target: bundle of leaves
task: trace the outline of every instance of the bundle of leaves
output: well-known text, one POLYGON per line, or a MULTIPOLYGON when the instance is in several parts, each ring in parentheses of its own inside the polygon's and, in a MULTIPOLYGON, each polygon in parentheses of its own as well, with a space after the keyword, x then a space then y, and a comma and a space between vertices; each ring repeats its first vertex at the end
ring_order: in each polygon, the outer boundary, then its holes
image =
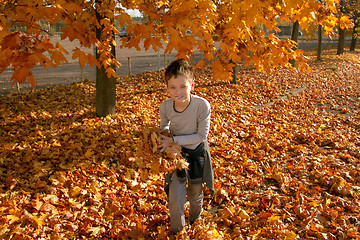
POLYGON ((163 131, 153 126, 144 127, 142 131, 142 135, 139 142, 139 146, 138 157, 143 159, 147 166, 149 166, 153 172, 171 172, 177 169, 188 169, 188 163, 181 153, 181 147, 172 140, 169 146, 163 147, 163 143, 162 140, 163 136, 167 137, 172 139, 173 135, 170 131, 163 131))

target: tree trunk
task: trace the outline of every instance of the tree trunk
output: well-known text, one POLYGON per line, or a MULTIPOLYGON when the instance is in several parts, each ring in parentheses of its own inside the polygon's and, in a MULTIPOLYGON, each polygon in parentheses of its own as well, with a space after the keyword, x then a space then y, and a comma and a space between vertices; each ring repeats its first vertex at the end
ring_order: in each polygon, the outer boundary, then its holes
MULTIPOLYGON (((100 68, 96 67, 96 101, 95 103, 97 116, 102 117, 116 113, 116 78, 112 76, 109 78, 107 75, 106 70, 103 65, 100 68)), ((101 42, 102 27, 96 29, 96 36, 101 42)), ((115 46, 111 45, 111 52, 115 58, 115 46)), ((99 23, 101 22, 102 17, 98 12, 96 15, 99 23)), ((96 59, 99 59, 100 55, 96 49, 96 59)), ((116 70, 116 66, 112 66, 113 69, 116 70)))
POLYGON ((345 37, 345 30, 340 28, 339 29, 339 35, 338 44, 337 55, 340 55, 344 53, 345 37))
POLYGON ((322 45, 322 26, 320 25, 318 25, 318 41, 317 56, 317 60, 321 61, 321 57, 322 45))
POLYGON ((350 51, 355 51, 356 42, 357 36, 356 38, 357 34, 357 29, 359 26, 359 21, 355 21, 355 24, 353 29, 352 38, 350 46, 350 51))
POLYGON ((298 42, 298 36, 300 25, 298 21, 296 21, 295 23, 294 21, 292 32, 291 40, 296 41, 294 42, 298 42))
MULTIPOLYGON (((298 40, 298 36, 300 25, 298 21, 294 22, 292 31, 291 40, 295 41, 297 44, 298 40)), ((293 65, 291 66, 295 66, 295 59, 290 59, 289 62, 293 65)))
POLYGON ((232 76, 232 80, 231 83, 236 84, 237 84, 237 63, 232 61, 229 61, 234 64, 233 70, 232 74, 233 72, 232 76))

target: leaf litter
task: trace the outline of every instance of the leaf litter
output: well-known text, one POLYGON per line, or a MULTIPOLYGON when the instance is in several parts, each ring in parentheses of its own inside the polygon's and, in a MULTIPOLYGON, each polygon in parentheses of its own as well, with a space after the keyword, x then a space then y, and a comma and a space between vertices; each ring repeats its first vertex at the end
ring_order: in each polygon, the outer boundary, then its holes
MULTIPOLYGON (((359 123, 360 99, 359 82, 360 70, 358 52, 336 56, 332 48, 323 55, 324 61, 315 61, 315 52, 308 52, 312 72, 296 72, 284 69, 278 69, 268 75, 260 73, 249 67, 241 67, 239 71, 239 83, 236 85, 212 78, 211 68, 197 69, 195 94, 206 98, 212 106, 212 120, 209 141, 213 162, 216 192, 213 200, 206 194, 202 220, 186 228, 175 237, 179 239, 360 239, 359 178, 360 144, 359 123), (289 94, 295 89, 302 89, 297 94, 289 94)), ((166 154, 159 151, 159 131, 154 127, 159 125, 158 105, 168 97, 159 72, 148 72, 130 77, 119 78, 117 86, 117 114, 104 118, 95 118, 95 85, 87 81, 66 86, 58 86, 36 91, 0 97, 1 104, 0 181, 0 236, 4 239, 84 239, 170 239, 167 199, 163 189, 164 172, 174 167, 166 154)))

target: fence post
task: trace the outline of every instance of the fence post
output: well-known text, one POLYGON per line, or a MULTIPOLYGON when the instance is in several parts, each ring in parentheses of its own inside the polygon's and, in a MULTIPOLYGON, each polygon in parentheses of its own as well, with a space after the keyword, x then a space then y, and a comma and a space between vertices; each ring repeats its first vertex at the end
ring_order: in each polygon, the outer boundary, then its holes
POLYGON ((16 89, 18 93, 22 92, 20 90, 20 86, 19 82, 16 82, 16 89))
POLYGON ((166 69, 166 54, 164 52, 164 69, 166 69))
POLYGON ((82 82, 83 80, 83 67, 79 62, 80 70, 80 76, 82 82))
POLYGON ((131 74, 131 59, 132 58, 128 57, 128 75, 130 78, 131 74))

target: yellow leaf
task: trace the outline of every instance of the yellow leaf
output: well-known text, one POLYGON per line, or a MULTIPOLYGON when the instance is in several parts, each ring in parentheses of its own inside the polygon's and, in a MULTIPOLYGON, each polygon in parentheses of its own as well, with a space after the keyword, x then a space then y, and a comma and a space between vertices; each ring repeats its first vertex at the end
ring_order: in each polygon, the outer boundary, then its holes
POLYGON ((116 79, 117 75, 116 72, 113 68, 109 67, 107 68, 105 69, 107 70, 105 70, 107 74, 107 77, 111 78, 109 77, 115 77, 116 79))
POLYGON ((153 145, 153 149, 152 150, 154 154, 158 149, 160 146, 158 146, 157 142, 160 140, 157 138, 157 134, 154 132, 152 132, 151 136, 151 140, 153 145))
POLYGON ((109 25, 110 23, 110 19, 106 18, 102 18, 104 19, 101 19, 100 24, 103 25, 109 25))
POLYGON ((310 205, 314 207, 316 207, 320 205, 317 201, 312 201, 314 202, 310 202, 310 205))
POLYGON ((98 193, 97 192, 94 196, 95 199, 99 201, 103 200, 102 199, 102 195, 98 193))
POLYGON ((235 211, 233 207, 234 206, 230 206, 229 210, 233 213, 235 213, 235 211))
POLYGON ((242 209, 240 212, 239 217, 243 218, 244 219, 249 219, 250 217, 246 211, 242 209))
POLYGON ((92 67, 94 67, 95 64, 98 68, 99 67, 101 66, 99 65, 97 60, 93 55, 89 53, 87 56, 87 60, 88 64, 92 67))
POLYGON ((57 140, 55 140, 53 144, 52 145, 52 146, 57 147, 61 147, 61 143, 57 140))
POLYGON ((64 10, 60 4, 56 3, 54 5, 58 8, 62 10, 64 10))
POLYGON ((178 6, 180 11, 188 12, 195 8, 196 6, 196 1, 181 1, 179 6, 178 6))
POLYGON ((94 153, 91 149, 88 149, 86 153, 85 152, 85 157, 88 158, 92 157, 94 153))
POLYGON ((210 232, 213 238, 220 238, 221 236, 221 234, 219 233, 220 232, 215 229, 214 229, 210 232))
POLYGON ((275 222, 279 219, 280 219, 280 216, 274 215, 273 215, 269 217, 268 220, 270 223, 274 223, 275 222))
POLYGON ((95 236, 99 235, 102 231, 102 228, 100 227, 90 227, 89 230, 90 233, 91 231, 91 236, 95 236))
POLYGON ((44 223, 45 222, 41 219, 43 218, 38 218, 37 216, 33 216, 33 220, 34 220, 38 227, 42 227, 42 226, 44 223))
POLYGON ((26 67, 21 67, 23 68, 16 69, 13 74, 11 80, 15 80, 14 81, 12 84, 12 85, 16 82, 20 83, 24 82, 30 72, 30 69, 26 67))
POLYGON ((204 60, 200 60, 196 65, 195 68, 204 68, 206 64, 204 60))
POLYGON ((346 25, 350 24, 351 22, 351 21, 348 16, 342 16, 340 20, 340 22, 345 24, 346 25))
POLYGON ((36 83, 36 82, 33 75, 31 71, 30 71, 27 77, 28 79, 29 84, 33 87, 35 87, 36 83))
POLYGON ((139 166, 140 168, 144 167, 144 163, 142 158, 136 158, 136 161, 135 161, 138 167, 139 166))
POLYGON ((220 236, 219 232, 215 229, 211 232, 213 232, 213 236, 215 237, 219 237, 220 236))
POLYGON ((9 224, 10 225, 15 222, 19 220, 19 217, 18 217, 14 215, 7 215, 6 217, 9 221, 8 225, 9 224))
POLYGON ((73 54, 72 59, 74 59, 78 58, 80 60, 78 60, 81 65, 84 66, 87 61, 87 57, 85 53, 83 53, 85 52, 79 49, 80 48, 76 48, 73 50, 73 54))
POLYGON ((295 240, 296 239, 296 235, 293 231, 285 230, 285 240, 295 240))
POLYGON ((257 230, 249 232, 249 235, 253 237, 254 238, 255 238, 260 234, 262 230, 260 228, 259 230, 255 231, 257 230))
POLYGON ((256 171, 257 169, 257 165, 253 164, 255 165, 251 165, 247 166, 247 169, 251 171, 256 171))
POLYGON ((131 24, 131 22, 132 20, 130 15, 126 13, 122 13, 122 15, 121 13, 119 17, 118 17, 120 25, 125 25, 126 22, 130 24, 131 24))
POLYGON ((161 49, 162 45, 159 39, 149 38, 147 38, 144 42, 144 47, 146 51, 148 50, 150 46, 152 46, 154 50, 154 51, 158 51, 159 46, 161 49))
POLYGON ((68 52, 58 41, 56 44, 56 48, 58 48, 59 49, 61 53, 68 54, 68 52))
POLYGON ((80 194, 81 190, 81 188, 77 186, 73 188, 70 192, 70 196, 72 197, 76 197, 80 194))

